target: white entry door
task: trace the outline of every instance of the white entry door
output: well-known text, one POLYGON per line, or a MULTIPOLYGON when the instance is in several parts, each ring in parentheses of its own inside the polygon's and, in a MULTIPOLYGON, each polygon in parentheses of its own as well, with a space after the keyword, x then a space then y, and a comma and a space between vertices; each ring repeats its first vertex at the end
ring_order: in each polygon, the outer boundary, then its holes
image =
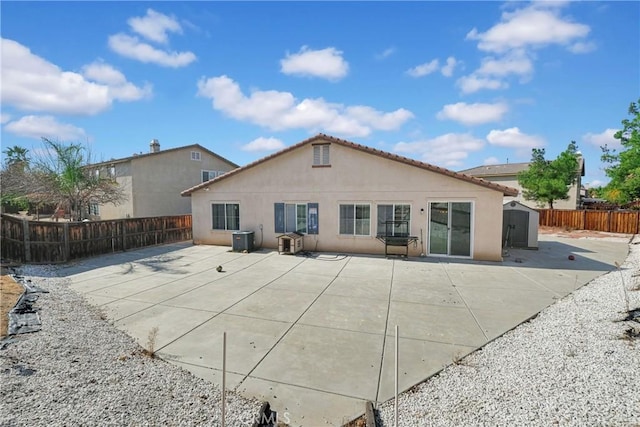
POLYGON ((473 204, 470 202, 429 202, 429 254, 434 255, 469 257, 471 256, 472 214, 473 204))

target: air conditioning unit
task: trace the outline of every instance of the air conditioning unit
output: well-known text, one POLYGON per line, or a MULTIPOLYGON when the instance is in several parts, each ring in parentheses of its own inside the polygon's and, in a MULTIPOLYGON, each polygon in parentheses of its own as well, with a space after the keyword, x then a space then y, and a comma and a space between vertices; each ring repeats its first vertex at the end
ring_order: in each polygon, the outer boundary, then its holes
POLYGON ((299 233, 292 233, 284 234, 278 237, 278 250, 279 254, 295 254, 303 250, 303 235, 299 233))
POLYGON ((237 232, 233 232, 232 237, 232 250, 238 252, 250 252, 254 250, 254 231, 239 231, 237 232))

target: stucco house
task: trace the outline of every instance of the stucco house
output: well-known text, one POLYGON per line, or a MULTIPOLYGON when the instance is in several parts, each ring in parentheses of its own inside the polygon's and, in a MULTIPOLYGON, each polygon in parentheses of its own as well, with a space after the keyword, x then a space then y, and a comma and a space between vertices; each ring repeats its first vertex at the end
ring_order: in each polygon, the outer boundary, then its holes
POLYGON ((502 209, 503 196, 517 196, 515 189, 323 134, 319 134, 233 171, 187 189, 182 194, 191 198, 194 243, 232 246, 233 231, 254 231, 256 247, 278 248, 278 238, 285 233, 297 232, 303 235, 304 249, 314 251, 378 254, 385 254, 385 245, 378 237, 393 236, 406 237, 410 240, 408 256, 446 256, 501 261, 502 209))
MULTIPOLYGON (((460 171, 461 173, 479 178, 502 185, 508 186, 519 190, 517 196, 505 196, 504 202, 516 201, 532 208, 548 208, 548 205, 539 206, 535 201, 526 200, 523 195, 523 190, 518 181, 517 177, 518 173, 529 168, 529 163, 507 163, 505 164, 484 165, 460 171)), ((581 208, 581 201, 582 177, 585 176, 585 164, 583 156, 578 156, 578 169, 576 173, 576 182, 569 189, 569 198, 566 200, 558 200, 553 203, 555 209, 567 209, 572 210, 581 208)))
POLYGON ((140 217, 191 214, 191 203, 180 195, 185 188, 210 180, 234 169, 239 166, 198 144, 162 150, 158 141, 155 139, 150 142, 149 152, 137 154, 127 157, 93 164, 87 167, 94 173, 113 178, 123 187, 128 200, 122 205, 105 204, 103 205, 93 204, 90 208, 91 219, 114 219, 130 217, 140 217))

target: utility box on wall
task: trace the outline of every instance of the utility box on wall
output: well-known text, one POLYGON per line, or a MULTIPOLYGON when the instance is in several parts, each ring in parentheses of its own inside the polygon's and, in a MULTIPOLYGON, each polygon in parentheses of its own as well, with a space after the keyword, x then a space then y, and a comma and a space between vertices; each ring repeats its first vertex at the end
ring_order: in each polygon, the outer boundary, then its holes
POLYGON ((232 234, 232 250, 239 252, 250 252, 254 250, 254 231, 239 231, 232 234))
POLYGON ((295 232, 282 235, 278 237, 278 250, 279 254, 294 254, 298 252, 303 250, 303 235, 295 232))

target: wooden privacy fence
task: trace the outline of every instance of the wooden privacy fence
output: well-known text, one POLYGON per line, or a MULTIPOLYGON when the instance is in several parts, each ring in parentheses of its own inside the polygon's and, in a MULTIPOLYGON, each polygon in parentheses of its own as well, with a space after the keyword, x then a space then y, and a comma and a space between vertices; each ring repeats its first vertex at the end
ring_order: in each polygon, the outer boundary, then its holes
POLYGON ((2 214, 0 223, 1 235, 1 255, 3 259, 31 263, 61 263, 97 255, 192 239, 192 215, 138 218, 82 222, 57 222, 29 221, 2 214))
POLYGON ((640 211, 611 211, 571 210, 539 209, 539 225, 543 226, 560 227, 567 227, 575 229, 601 231, 616 233, 636 234, 640 233, 640 211))

